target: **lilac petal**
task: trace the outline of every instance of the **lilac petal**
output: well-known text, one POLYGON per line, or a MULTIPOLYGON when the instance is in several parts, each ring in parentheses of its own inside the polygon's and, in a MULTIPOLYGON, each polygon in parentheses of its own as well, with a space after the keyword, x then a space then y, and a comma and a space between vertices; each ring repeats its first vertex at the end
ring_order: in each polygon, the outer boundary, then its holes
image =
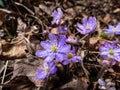
POLYGON ((56 23, 54 19, 53 20, 51 23, 54 24, 56 23))
POLYGON ((44 50, 39 50, 34 54, 38 57, 42 57, 43 58, 47 56, 48 54, 48 52, 44 50))
POLYGON ((119 35, 120 34, 120 30, 114 33, 117 35, 119 35))
POLYGON ((88 22, 89 23, 92 25, 96 25, 96 18, 94 17, 89 17, 88 22))
POLYGON ((64 35, 60 35, 60 37, 58 41, 59 42, 59 46, 57 47, 62 46, 65 44, 66 44, 66 36, 64 35))
POLYGON ((60 23, 60 19, 56 19, 56 24, 58 25, 60 23))
POLYGON ((88 21, 88 19, 86 17, 82 19, 83 26, 84 25, 86 25, 88 21))
POLYGON ((48 55, 45 59, 44 62, 52 62, 55 57, 55 55, 53 54, 48 55))
POLYGON ((120 62, 120 55, 115 55, 114 58, 116 61, 120 62))
POLYGON ((118 49, 114 49, 115 54, 116 53, 120 53, 120 48, 116 48, 118 49))
POLYGON ((55 35, 55 34, 50 33, 49 36, 50 41, 57 41, 57 39, 55 35))
POLYGON ((52 49, 51 48, 51 43, 48 41, 41 41, 40 45, 45 49, 48 50, 52 49))
POLYGON ((101 57, 103 55, 108 55, 110 53, 106 51, 103 52, 100 52, 101 57))
POLYGON ((100 85, 105 85, 105 81, 103 79, 99 79, 98 82, 100 85))
POLYGON ((104 44, 106 48, 113 49, 112 45, 108 42, 106 41, 104 44))
POLYGON ((110 25, 109 24, 109 29, 113 30, 114 28, 114 26, 110 25))
POLYGON ((51 69, 50 74, 55 74, 57 70, 56 66, 53 66, 51 69))
POLYGON ((115 27, 119 30, 120 30, 120 23, 118 23, 119 24, 115 27))
POLYGON ((102 46, 100 46, 99 49, 101 51, 108 51, 109 49, 109 48, 102 46))
POLYGON ((40 70, 35 76, 36 78, 42 80, 46 78, 47 76, 47 74, 43 71, 45 70, 40 70))
POLYGON ((52 14, 53 17, 56 17, 57 13, 57 11, 55 9, 52 14))
POLYGON ((49 64, 46 62, 44 62, 43 67, 44 65, 44 69, 48 69, 49 68, 49 64))
POLYGON ((120 34, 120 23, 118 23, 117 27, 116 25, 117 31, 116 30, 115 34, 118 35, 120 34))
POLYGON ((116 48, 118 46, 118 42, 117 41, 113 41, 112 44, 113 48, 116 48))
POLYGON ((43 69, 38 69, 37 72, 39 73, 41 73, 45 70, 43 69))
POLYGON ((80 61, 82 61, 84 59, 80 56, 75 56, 76 59, 80 61))
POLYGON ((63 65, 67 65, 71 62, 69 61, 71 60, 67 59, 63 61, 63 65))
POLYGON ((104 33, 109 34, 115 33, 114 32, 114 31, 110 29, 104 29, 104 33))
POLYGON ((61 9, 62 8, 57 8, 58 14, 61 15, 62 18, 63 13, 61 9))
POLYGON ((62 34, 66 35, 67 33, 67 29, 68 29, 67 25, 62 25, 64 26, 60 26, 58 29, 58 34, 62 34))
POLYGON ((84 31, 85 29, 85 28, 82 24, 78 23, 77 23, 77 28, 78 26, 77 30, 80 31, 84 31))
POLYGON ((65 55, 60 53, 56 53, 56 58, 58 62, 62 62, 64 60, 65 56, 65 55))
POLYGON ((82 59, 78 56, 74 56, 72 59, 72 62, 77 63, 75 62, 80 62, 78 61, 82 59))
POLYGON ((71 46, 69 45, 65 45, 61 47, 58 49, 58 52, 63 53, 69 53, 71 48, 71 46))
POLYGON ((120 56, 118 56, 114 58, 116 61, 120 62, 120 56))

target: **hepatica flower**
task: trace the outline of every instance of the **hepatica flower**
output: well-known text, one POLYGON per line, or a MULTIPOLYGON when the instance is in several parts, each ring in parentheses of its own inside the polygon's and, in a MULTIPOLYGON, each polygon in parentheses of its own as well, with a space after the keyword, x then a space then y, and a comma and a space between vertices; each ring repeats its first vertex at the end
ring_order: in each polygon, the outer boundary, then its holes
POLYGON ((94 31, 97 25, 97 22, 95 17, 91 17, 87 18, 83 18, 82 20, 82 24, 81 25, 78 21, 77 26, 77 31, 84 35, 88 34, 94 31))
POLYGON ((104 29, 104 33, 109 34, 114 34, 119 35, 120 33, 120 23, 117 23, 119 24, 115 27, 111 25, 110 24, 108 29, 104 29))
POLYGON ((52 24, 57 24, 57 26, 60 22, 63 16, 63 12, 62 12, 61 8, 57 8, 57 10, 54 10, 52 14, 53 17, 52 24))
POLYGON ((75 55, 75 50, 73 49, 72 51, 67 54, 63 62, 64 65, 67 65, 72 62, 75 63, 80 61, 83 60, 82 57, 78 56, 75 55))
POLYGON ((66 42, 73 44, 77 44, 78 38, 74 36, 70 35, 67 39, 66 42))
POLYGON ((45 61, 44 66, 42 69, 38 69, 37 72, 37 73, 35 77, 38 79, 42 80, 46 78, 50 75, 55 74, 57 70, 55 63, 52 62, 48 64, 48 62, 47 64, 45 61))
POLYGON ((120 63, 120 47, 119 47, 117 42, 115 41, 112 43, 106 42, 105 41, 104 46, 100 46, 99 48, 100 52, 100 55, 105 59, 111 59, 109 60, 114 59, 115 61, 119 61, 120 63))
POLYGON ((58 29, 58 34, 66 35, 67 33, 68 26, 66 25, 62 25, 64 26, 60 26, 58 29))
POLYGON ((36 52, 36 56, 43 58, 45 58, 45 62, 50 62, 54 60, 52 59, 56 59, 58 62, 62 62, 65 56, 65 54, 69 52, 71 47, 70 45, 66 44, 66 37, 64 35, 60 35, 60 36, 57 40, 57 36, 56 38, 55 34, 50 33, 49 36, 49 40, 45 41, 41 41, 40 45, 43 47, 43 50, 39 50, 36 52))

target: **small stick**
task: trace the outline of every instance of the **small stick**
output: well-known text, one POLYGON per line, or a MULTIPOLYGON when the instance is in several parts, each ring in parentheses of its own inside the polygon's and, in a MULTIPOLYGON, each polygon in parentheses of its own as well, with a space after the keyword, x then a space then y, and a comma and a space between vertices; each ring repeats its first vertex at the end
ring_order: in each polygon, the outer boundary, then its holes
MULTIPOLYGON (((7 68, 8 64, 8 61, 6 61, 6 63, 4 67, 3 77, 1 83, 2 85, 4 82, 4 80, 7 68)), ((2 86, 1 87, 2 89, 2 86)))

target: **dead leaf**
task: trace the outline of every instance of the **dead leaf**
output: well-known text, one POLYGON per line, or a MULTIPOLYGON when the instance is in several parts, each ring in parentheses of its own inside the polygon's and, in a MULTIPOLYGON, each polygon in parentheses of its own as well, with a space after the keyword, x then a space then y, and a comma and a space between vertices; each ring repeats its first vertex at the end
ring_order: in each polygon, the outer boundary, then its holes
POLYGON ((104 23, 108 24, 109 23, 111 19, 110 18, 110 14, 106 14, 103 20, 104 23))
POLYGON ((89 42, 91 46, 92 45, 95 45, 100 39, 100 37, 91 37, 89 42))
POLYGON ((26 52, 25 51, 26 47, 24 42, 19 43, 15 44, 17 43, 13 44, 11 44, 3 40, 0 40, 0 44, 1 44, 2 51, 0 55, 0 60, 9 60, 21 58, 25 58, 26 56, 26 52))

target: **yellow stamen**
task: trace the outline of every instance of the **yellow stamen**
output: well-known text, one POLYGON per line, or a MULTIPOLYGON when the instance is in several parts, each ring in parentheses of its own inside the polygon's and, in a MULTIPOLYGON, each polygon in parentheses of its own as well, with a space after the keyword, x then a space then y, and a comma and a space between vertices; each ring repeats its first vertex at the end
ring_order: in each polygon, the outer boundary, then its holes
POLYGON ((109 52, 112 56, 114 54, 114 50, 109 50, 109 52))
POLYGON ((45 69, 46 74, 47 73, 50 72, 50 69, 46 68, 48 69, 45 69))
POLYGON ((51 49, 54 53, 55 52, 57 51, 57 47, 55 45, 51 47, 51 49))
POLYGON ((117 30, 117 28, 114 28, 115 33, 117 30))
POLYGON ((73 57, 71 53, 70 52, 67 56, 69 60, 70 59, 73 57))

